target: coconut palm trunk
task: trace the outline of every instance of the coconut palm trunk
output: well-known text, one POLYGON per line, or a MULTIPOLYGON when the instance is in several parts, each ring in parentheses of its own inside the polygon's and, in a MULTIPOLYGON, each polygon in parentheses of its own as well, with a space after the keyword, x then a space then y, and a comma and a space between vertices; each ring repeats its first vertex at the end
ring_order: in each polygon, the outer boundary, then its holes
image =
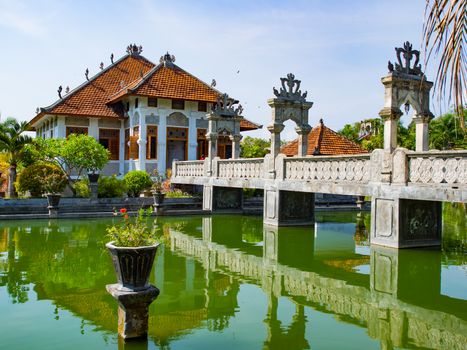
POLYGON ((14 198, 16 197, 16 193, 14 184, 16 180, 17 172, 17 165, 15 164, 11 164, 9 168, 8 184, 7 189, 7 196, 10 198, 14 198))

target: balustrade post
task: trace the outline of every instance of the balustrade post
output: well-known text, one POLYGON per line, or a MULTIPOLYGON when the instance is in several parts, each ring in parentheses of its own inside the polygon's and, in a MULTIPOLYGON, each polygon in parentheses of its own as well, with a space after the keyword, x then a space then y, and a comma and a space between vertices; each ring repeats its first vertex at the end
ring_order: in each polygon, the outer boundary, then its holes
POLYGON ((393 163, 392 167, 393 171, 392 178, 392 183, 406 185, 408 180, 409 172, 408 159, 407 154, 408 150, 403 148, 397 148, 393 155, 393 163))

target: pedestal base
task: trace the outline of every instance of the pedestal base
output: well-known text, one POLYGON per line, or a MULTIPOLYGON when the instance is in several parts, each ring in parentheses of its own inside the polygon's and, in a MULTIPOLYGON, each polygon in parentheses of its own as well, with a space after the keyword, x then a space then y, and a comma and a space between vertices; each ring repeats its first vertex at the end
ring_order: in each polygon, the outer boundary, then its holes
POLYGON ((48 208, 49 214, 49 218, 58 218, 58 207, 53 207, 49 206, 48 208))
POLYGON ((148 309, 150 304, 156 299, 159 294, 159 289, 151 285, 145 290, 136 292, 120 291, 119 288, 119 284, 111 284, 106 286, 106 290, 116 299, 119 305, 118 312, 118 335, 124 339, 147 337, 148 327, 148 309))

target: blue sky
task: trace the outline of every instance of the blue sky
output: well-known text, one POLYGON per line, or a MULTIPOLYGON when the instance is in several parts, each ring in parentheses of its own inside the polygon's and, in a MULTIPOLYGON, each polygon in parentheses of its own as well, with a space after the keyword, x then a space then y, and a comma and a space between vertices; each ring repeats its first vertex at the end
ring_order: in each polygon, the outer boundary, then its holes
MULTIPOLYGON (((0 109, 2 117, 12 116, 24 121, 34 117, 36 107, 50 105, 56 98, 58 85, 74 88, 85 80, 84 71, 89 68, 91 75, 98 73, 101 60, 107 66, 112 52, 117 59, 123 55, 128 44, 133 42, 143 46, 143 55, 155 63, 167 51, 176 56, 176 64, 207 82, 216 79, 217 88, 240 100, 245 109, 244 116, 266 126, 272 119, 266 100, 273 96, 271 87, 279 85, 279 78, 291 72, 302 81, 302 90, 308 90, 308 99, 315 103, 310 112, 309 122, 313 127, 321 117, 328 126, 337 130, 345 124, 376 116, 383 105, 383 87, 379 79, 387 73, 387 61, 395 59, 394 47, 409 39, 416 48, 420 48, 425 0, 368 0, 248 1, 240 0, 184 1, 134 0, 118 1, 20 0, 10 1, 0 0, 0 40, 2 47, 0 58, 0 109)), ((427 72, 428 78, 434 79, 434 63, 430 63, 427 72)), ((292 126, 287 123, 286 138, 295 137, 292 126)), ((431 106, 436 115, 440 113, 440 106, 435 100, 431 106)), ((268 131, 258 131, 253 135, 268 137, 268 131)))

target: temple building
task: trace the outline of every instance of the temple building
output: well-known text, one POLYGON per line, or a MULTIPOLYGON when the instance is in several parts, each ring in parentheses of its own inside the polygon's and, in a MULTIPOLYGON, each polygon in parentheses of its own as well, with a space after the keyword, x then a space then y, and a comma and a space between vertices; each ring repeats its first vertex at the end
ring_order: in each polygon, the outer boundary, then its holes
MULTIPOLYGON (((111 54, 111 65, 105 68, 102 62, 99 73, 90 78, 88 68, 85 73, 86 81, 70 92, 68 86, 63 92, 61 85, 58 90, 59 99, 50 106, 37 109, 37 115, 29 122, 37 137, 48 138, 65 138, 71 133, 91 135, 110 151, 110 161, 102 173, 123 175, 131 170, 144 170, 151 173, 155 168, 164 173, 171 165, 173 160, 189 160, 202 159, 208 155, 208 142, 206 138, 208 123, 206 116, 222 94, 211 85, 205 83, 174 64, 175 57, 167 53, 160 58, 159 64, 156 65, 141 55, 142 46, 128 45, 126 55, 115 61, 111 54)), ((232 144, 228 135, 219 135, 217 142, 217 155, 222 158, 230 158, 232 154, 232 144)), ((262 127, 243 118, 240 124, 240 131, 254 130, 262 127)))
MULTIPOLYGON (((369 153, 357 144, 353 142, 329 128, 324 125, 323 119, 320 119, 319 124, 312 129, 308 136, 308 142, 307 155, 319 155, 323 156, 338 155, 347 155, 369 153)), ((298 139, 286 143, 279 151, 289 157, 298 155, 298 139)))

